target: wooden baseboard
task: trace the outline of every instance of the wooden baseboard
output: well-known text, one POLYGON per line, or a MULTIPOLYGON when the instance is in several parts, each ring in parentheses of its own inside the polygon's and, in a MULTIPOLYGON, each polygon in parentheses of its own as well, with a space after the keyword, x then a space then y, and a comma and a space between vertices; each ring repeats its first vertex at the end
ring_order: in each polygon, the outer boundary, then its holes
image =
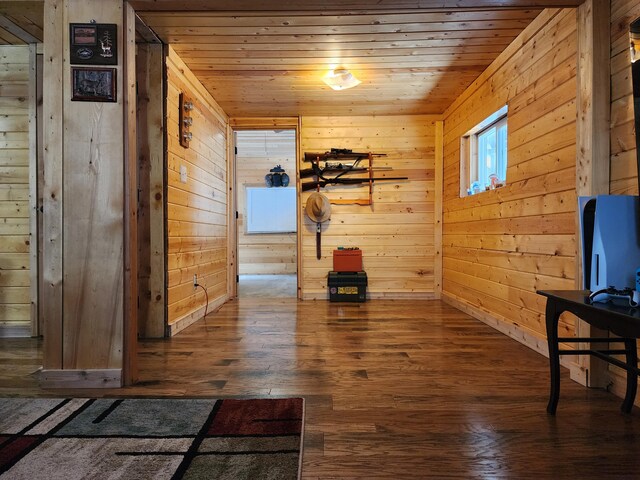
POLYGON ((31 324, 25 325, 22 324, 18 325, 5 324, 0 326, 0 338, 20 338, 31 337, 31 324))
MULTIPOLYGON (((546 338, 541 338, 535 335, 531 332, 503 317, 496 316, 477 307, 456 296, 449 293, 443 292, 441 300, 464 312, 503 333, 544 356, 548 358, 548 347, 546 338)), ((561 357, 561 364, 572 371, 578 366, 567 357, 561 357)))
POLYGON ((404 299, 409 300, 435 300, 437 295, 433 292, 383 292, 375 293, 375 292, 367 295, 368 299, 372 299, 373 300, 377 299, 402 300, 404 299))
MULTIPOLYGON (((409 300, 435 300, 437 295, 433 292, 381 292, 373 293, 367 292, 367 300, 374 300, 378 299, 395 300, 393 299, 402 300, 404 299, 409 300)), ((328 294, 325 290, 321 292, 307 292, 302 294, 301 300, 319 300, 329 301, 328 294)))
MULTIPOLYGON (((204 306, 175 321, 168 325, 168 335, 169 337, 174 335, 185 329, 197 321, 203 318, 205 310, 204 306)), ((215 311, 228 301, 230 298, 227 294, 210 302, 207 308, 207 315, 208 315, 215 311)))
POLYGON ((570 371, 570 378, 574 381, 584 386, 592 386, 589 383, 589 370, 582 366, 577 363, 571 363, 568 367, 570 371))
POLYGON ((42 388, 50 388, 54 389, 63 388, 120 388, 122 385, 122 369, 114 369, 60 370, 43 370, 39 371, 39 383, 42 388))
MULTIPOLYGON (((617 367, 609 365, 609 372, 610 384, 606 387, 607 390, 620 398, 624 398, 626 394, 626 372, 623 370, 617 367)), ((640 406, 640 393, 638 393, 633 405, 640 406)))

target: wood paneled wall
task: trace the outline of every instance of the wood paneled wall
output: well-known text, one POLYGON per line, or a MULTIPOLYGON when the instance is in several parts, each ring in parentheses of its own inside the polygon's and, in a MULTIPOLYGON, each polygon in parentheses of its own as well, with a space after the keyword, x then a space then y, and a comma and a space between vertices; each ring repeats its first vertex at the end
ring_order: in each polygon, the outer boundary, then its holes
POLYGON ((29 163, 30 147, 30 94, 29 90, 30 48, 26 46, 0 46, 0 336, 29 335, 31 330, 30 318, 31 314, 30 279, 29 163))
POLYGON ((241 130, 236 132, 237 153, 236 158, 236 180, 238 187, 238 262, 239 274, 294 274, 297 270, 297 244, 296 233, 276 234, 246 234, 246 186, 265 186, 264 178, 271 168, 280 164, 290 177, 290 186, 295 186, 296 170, 296 130, 241 130))
POLYGON ((129 275, 137 276, 136 264, 130 261, 130 245, 135 245, 135 230, 129 230, 130 222, 135 218, 136 174, 131 175, 131 151, 135 159, 135 126, 129 123, 130 113, 135 114, 135 99, 130 96, 135 87, 135 74, 130 67, 135 57, 131 10, 117 0, 48 0, 45 4, 44 81, 43 115, 44 119, 43 246, 43 284, 42 301, 44 341, 43 371, 40 380, 46 386, 76 385, 105 387, 117 386, 135 379, 135 353, 130 352, 128 328, 136 318, 136 309, 129 308, 138 298, 127 279, 129 275), (68 26, 70 22, 84 22, 88 18, 95 18, 102 22, 117 24, 118 61, 115 78, 118 93, 116 102, 71 102, 71 71, 69 67, 68 26))
POLYGON ((636 148, 634 126, 634 116, 629 45, 629 24, 640 16, 640 2, 629 0, 612 0, 611 6, 611 144, 610 194, 638 194, 636 148))
MULTIPOLYGON (((435 117, 419 115, 380 116, 303 117, 301 131, 301 152, 323 152, 333 148, 347 148, 356 151, 386 153, 387 157, 375 157, 374 166, 389 166, 394 170, 376 172, 375 176, 408 176, 408 181, 374 183, 373 206, 345 205, 332 205, 332 219, 322 225, 322 260, 316 260, 316 226, 303 214, 308 192, 302 194, 299 208, 301 217, 302 267, 301 285, 303 298, 328 299, 327 276, 332 267, 332 251, 339 246, 360 247, 363 252, 363 266, 368 276, 368 293, 371 298, 434 297, 434 183, 435 117)), ((368 198, 368 186, 331 186, 321 190, 331 199, 353 199, 368 198)), ((301 161, 300 168, 309 167, 301 161)))
MULTIPOLYGON (((64 127, 69 134, 63 135, 64 140, 62 166, 62 255, 63 369, 121 368, 123 364, 124 227, 123 222, 124 203, 123 120, 123 94, 118 94, 118 103, 71 102, 67 86, 71 84, 69 68, 63 69, 62 95, 64 91, 64 127)), ((81 7, 80 2, 70 3, 67 12, 69 22, 80 22, 88 12, 93 12, 101 21, 123 25, 123 11, 112 3, 93 0, 81 7)), ((122 72, 124 49, 119 46, 120 58, 117 92, 124 92, 122 72)), ((122 45, 123 33, 118 29, 118 45, 122 45)))
MULTIPOLYGON (((638 178, 634 121, 634 112, 629 44, 629 24, 640 16, 640 2, 629 0, 612 0, 611 5, 611 25, 610 29, 611 39, 611 139, 610 194, 638 194, 638 178)), ((611 390, 620 396, 624 395, 626 384, 626 373, 622 370, 610 365, 609 370, 613 384, 611 390)))
POLYGON ((137 120, 139 181, 138 228, 138 261, 139 301, 138 336, 142 338, 164 338, 166 321, 165 248, 165 164, 164 102, 157 100, 164 97, 164 89, 165 66, 163 45, 146 43, 136 45, 137 120))
POLYGON ((198 283, 207 289, 209 301, 209 311, 227 300, 227 134, 228 118, 174 51, 170 47, 167 62, 167 80, 168 84, 167 101, 168 169, 167 211, 168 253, 168 322, 172 334, 184 328, 203 315, 206 301, 203 289, 195 289, 193 278, 197 274, 198 283), (182 91, 192 97, 195 109, 189 114, 193 117, 193 125, 190 130, 194 134, 189 148, 183 148, 179 142, 179 95, 182 91), (180 167, 186 168, 187 181, 181 182, 180 167))
MULTIPOLYGON (((539 350, 545 351, 544 299, 535 293, 537 289, 575 289, 576 214, 575 173, 576 151, 576 11, 572 10, 545 10, 503 53, 445 113, 444 125, 443 298, 539 350), (460 136, 504 104, 508 104, 508 157, 507 186, 460 199, 460 136)), ((561 335, 572 335, 575 327, 571 318, 561 322, 561 335)))

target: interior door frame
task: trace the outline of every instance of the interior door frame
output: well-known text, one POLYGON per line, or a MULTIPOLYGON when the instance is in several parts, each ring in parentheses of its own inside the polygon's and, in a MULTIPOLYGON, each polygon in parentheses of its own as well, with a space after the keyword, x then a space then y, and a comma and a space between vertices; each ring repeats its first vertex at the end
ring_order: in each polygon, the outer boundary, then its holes
POLYGON ((300 216, 299 211, 300 198, 299 175, 298 176, 300 153, 300 117, 277 117, 267 118, 230 118, 228 138, 233 140, 229 143, 229 153, 228 157, 232 163, 228 169, 228 181, 230 196, 228 203, 230 207, 229 218, 229 247, 228 266, 230 274, 230 282, 229 294, 231 299, 237 297, 237 284, 239 276, 237 221, 238 189, 236 183, 236 167, 237 143, 236 132, 240 130, 295 130, 295 150, 296 154, 295 163, 296 168, 295 173, 296 199, 298 206, 296 218, 296 269, 297 299, 301 298, 300 274, 301 268, 300 216))
POLYGON ((138 170, 137 187, 139 193, 138 204, 138 287, 140 291, 138 305, 138 324, 137 329, 139 338, 163 338, 167 336, 167 239, 166 211, 167 195, 167 156, 165 128, 166 110, 166 56, 165 47, 160 42, 136 43, 136 74, 137 96, 136 117, 138 170))
POLYGON ((43 203, 42 194, 44 178, 43 143, 43 65, 44 58, 42 43, 30 44, 30 73, 29 77, 30 107, 30 153, 29 178, 30 200, 30 278, 31 300, 31 337, 38 337, 42 335, 41 295, 43 290, 42 282, 43 260, 42 250, 43 244, 43 220, 42 209, 43 203))

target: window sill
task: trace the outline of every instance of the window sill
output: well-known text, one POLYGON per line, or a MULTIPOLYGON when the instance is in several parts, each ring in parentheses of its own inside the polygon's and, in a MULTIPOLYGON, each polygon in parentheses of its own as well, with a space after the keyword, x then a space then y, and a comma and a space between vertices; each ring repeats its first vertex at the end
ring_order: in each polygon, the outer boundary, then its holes
POLYGON ((505 187, 507 185, 505 184, 501 184, 493 188, 489 188, 474 193, 468 190, 467 192, 462 198, 479 195, 485 193, 497 190, 505 187))

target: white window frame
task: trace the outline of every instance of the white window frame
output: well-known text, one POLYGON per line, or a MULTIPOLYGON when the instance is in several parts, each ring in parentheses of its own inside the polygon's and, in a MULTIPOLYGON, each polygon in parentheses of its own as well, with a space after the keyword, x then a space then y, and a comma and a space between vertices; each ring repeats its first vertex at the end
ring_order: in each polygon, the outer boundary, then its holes
MULTIPOLYGON (((472 183, 478 181, 478 138, 484 133, 493 128, 500 127, 507 124, 508 110, 508 106, 506 105, 490 115, 467 132, 460 139, 460 197, 464 197, 472 194, 471 187, 472 183)), ((508 147, 504 153, 504 159, 505 165, 508 165, 508 147)), ((501 186, 506 185, 506 178, 501 179, 501 186)), ((480 188, 480 192, 486 191, 483 184, 480 188)))

